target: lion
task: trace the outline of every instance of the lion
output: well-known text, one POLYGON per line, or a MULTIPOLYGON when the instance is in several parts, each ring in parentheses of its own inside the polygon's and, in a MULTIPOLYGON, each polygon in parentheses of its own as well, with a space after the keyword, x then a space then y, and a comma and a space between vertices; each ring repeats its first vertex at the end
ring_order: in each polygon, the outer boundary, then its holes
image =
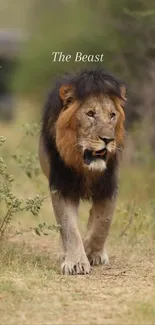
POLYGON ((125 116, 124 109, 126 98, 126 85, 101 68, 97 70, 88 70, 82 71, 74 75, 67 75, 57 82, 54 88, 49 95, 43 114, 42 125, 39 147, 39 154, 40 164, 43 171, 49 182, 50 190, 55 217, 60 228, 60 232, 64 253, 64 259, 61 265, 62 273, 66 275, 89 274, 92 265, 109 264, 109 259, 105 249, 105 245, 115 208, 118 189, 118 170, 121 153, 123 149, 125 132, 124 127, 125 116), (92 203, 85 237, 83 241, 77 225, 77 220, 79 203, 81 199, 88 200, 92 203))

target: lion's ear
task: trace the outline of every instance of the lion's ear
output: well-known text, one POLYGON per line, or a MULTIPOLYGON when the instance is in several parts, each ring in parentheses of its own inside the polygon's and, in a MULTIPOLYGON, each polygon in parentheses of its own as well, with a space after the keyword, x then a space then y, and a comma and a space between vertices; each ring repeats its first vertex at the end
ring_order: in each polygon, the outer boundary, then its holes
POLYGON ((74 95, 73 88, 71 85, 64 85, 59 89, 59 93, 60 97, 63 101, 63 102, 67 102, 68 100, 73 99, 74 95))
POLYGON ((127 100, 126 96, 126 92, 127 90, 124 84, 123 83, 120 87, 120 90, 121 96, 124 102, 127 100))

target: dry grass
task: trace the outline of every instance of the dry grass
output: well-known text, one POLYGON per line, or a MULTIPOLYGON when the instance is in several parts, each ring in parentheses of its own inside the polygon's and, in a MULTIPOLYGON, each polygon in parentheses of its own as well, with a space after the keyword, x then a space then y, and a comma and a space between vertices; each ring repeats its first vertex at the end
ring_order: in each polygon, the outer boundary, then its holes
POLYGON ((74 324, 72 323, 82 324, 154 324, 155 318, 155 264, 153 247, 135 247, 135 249, 116 242, 114 247, 109 244, 109 248, 111 259, 110 266, 93 268, 91 274, 87 276, 64 276, 60 275, 59 265, 54 254, 57 250, 55 243, 55 239, 51 238, 34 238, 25 236, 24 240, 26 244, 22 244, 20 240, 10 246, 7 242, 1 250, 0 281, 0 300, 1 324, 74 324))
MULTIPOLYGON (((16 216, 9 231, 10 238, 1 243, 0 250, 0 324, 26 324, 86 324, 155 324, 155 266, 154 251, 155 227, 153 198, 154 192, 154 185, 151 180, 155 177, 155 171, 151 169, 151 177, 148 165, 129 165, 125 163, 122 167, 120 195, 117 209, 108 241, 108 249, 110 257, 110 265, 105 267, 94 267, 90 275, 86 276, 60 276, 60 265, 57 259, 58 247, 58 233, 53 231, 51 235, 38 237, 34 232, 24 232, 41 222, 55 223, 52 211, 50 199, 46 200, 39 217, 33 218, 26 214, 16 216), (14 233, 14 227, 18 230, 22 230, 24 234, 11 237, 14 233)), ((9 127, 1 125, 1 134, 7 138, 6 146, 3 152, 10 170, 16 177, 15 191, 24 197, 39 193, 48 194, 47 183, 42 174, 35 180, 29 179, 10 157, 10 153, 15 149, 22 136, 20 129, 23 120, 30 121, 29 112, 32 106, 26 102, 22 102, 22 107, 26 109, 19 116, 18 120, 9 127)), ((37 138, 32 141, 26 139, 19 150, 25 153, 29 150, 36 150, 37 138)), ((82 205, 80 211, 80 227, 82 232, 86 223, 88 212, 88 205, 82 205)))

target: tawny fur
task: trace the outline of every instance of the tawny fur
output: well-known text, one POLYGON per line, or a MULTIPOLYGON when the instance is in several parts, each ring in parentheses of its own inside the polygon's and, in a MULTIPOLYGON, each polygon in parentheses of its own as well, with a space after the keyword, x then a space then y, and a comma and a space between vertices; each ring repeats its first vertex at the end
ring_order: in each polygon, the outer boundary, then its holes
POLYGON ((79 152, 77 146, 77 123, 75 114, 78 108, 78 103, 74 102, 67 110, 63 110, 60 115, 57 121, 56 126, 56 143, 58 150, 60 153, 65 162, 69 167, 73 167, 77 169, 78 171, 82 169, 83 162, 82 160, 82 156, 79 152))
MULTIPOLYGON (((78 127, 76 116, 76 114, 80 106, 80 102, 75 101, 70 104, 69 108, 62 110, 56 124, 56 144, 61 156, 69 167, 73 167, 79 171, 84 172, 85 169, 83 163, 83 158, 81 153, 78 149, 78 141, 77 137, 78 127)), ((119 112, 119 116, 115 131, 116 139, 116 144, 123 147, 124 139, 124 123, 125 117, 124 112, 121 106, 122 100, 114 96, 111 98, 115 106, 117 111, 119 112)), ((98 147, 100 141, 96 141, 96 146, 95 144, 94 150, 101 150, 98 147)), ((110 128, 107 127, 106 134, 110 134, 110 128)), ((96 97, 92 98, 92 102, 97 101, 96 97)), ((66 96, 63 100, 66 101, 66 96)), ((91 137, 91 130, 89 130, 90 134, 91 137)), ((83 138, 85 135, 83 133, 83 138)), ((61 88, 61 92, 63 92, 61 88)), ((95 172, 95 167, 94 170, 95 172)))
MULTIPOLYGON (((75 99, 74 88, 70 85, 63 85, 58 92, 63 102, 63 107, 54 125, 52 118, 48 118, 46 126, 48 132, 54 139, 57 150, 63 162, 70 170, 74 170, 83 177, 82 187, 85 194, 85 198, 93 196, 93 191, 92 187, 95 182, 100 182, 100 178, 104 171, 104 167, 113 156, 118 147, 122 147, 124 142, 124 125, 125 115, 122 107, 125 100, 125 87, 122 86, 121 91, 122 99, 115 95, 107 95, 103 94, 90 96, 83 101, 75 99), (101 150, 105 143, 99 137, 115 138, 112 142, 107 145, 108 150, 107 161, 103 164, 100 160, 96 163, 95 168, 89 168, 84 164, 83 153, 85 149, 91 149, 95 151, 101 150), (98 126, 93 128, 88 118, 88 125, 83 122, 82 117, 87 113, 88 109, 95 109, 100 117, 98 126), (116 125, 106 122, 108 114, 112 110, 117 110, 117 121, 116 125)), ((87 227, 87 232, 83 243, 77 224, 79 198, 68 197, 64 197, 58 189, 51 192, 53 207, 57 222, 60 226, 60 232, 62 240, 64 252, 64 261, 61 266, 63 274, 86 274, 90 272, 90 265, 108 264, 108 257, 105 251, 105 243, 111 223, 116 201, 116 194, 110 198, 93 200, 87 227)), ((50 181, 50 169, 52 158, 49 154, 42 135, 40 139, 39 148, 39 156, 41 167, 46 176, 50 181)))

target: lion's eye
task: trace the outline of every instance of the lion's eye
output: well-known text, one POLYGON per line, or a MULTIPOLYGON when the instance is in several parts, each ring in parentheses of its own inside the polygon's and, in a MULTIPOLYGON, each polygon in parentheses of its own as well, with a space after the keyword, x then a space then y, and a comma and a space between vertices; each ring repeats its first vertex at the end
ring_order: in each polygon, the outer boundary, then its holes
POLYGON ((116 113, 115 112, 111 112, 110 114, 110 118, 113 119, 116 115, 116 113))
POLYGON ((86 113, 89 117, 94 117, 95 113, 93 110, 91 110, 86 113))

